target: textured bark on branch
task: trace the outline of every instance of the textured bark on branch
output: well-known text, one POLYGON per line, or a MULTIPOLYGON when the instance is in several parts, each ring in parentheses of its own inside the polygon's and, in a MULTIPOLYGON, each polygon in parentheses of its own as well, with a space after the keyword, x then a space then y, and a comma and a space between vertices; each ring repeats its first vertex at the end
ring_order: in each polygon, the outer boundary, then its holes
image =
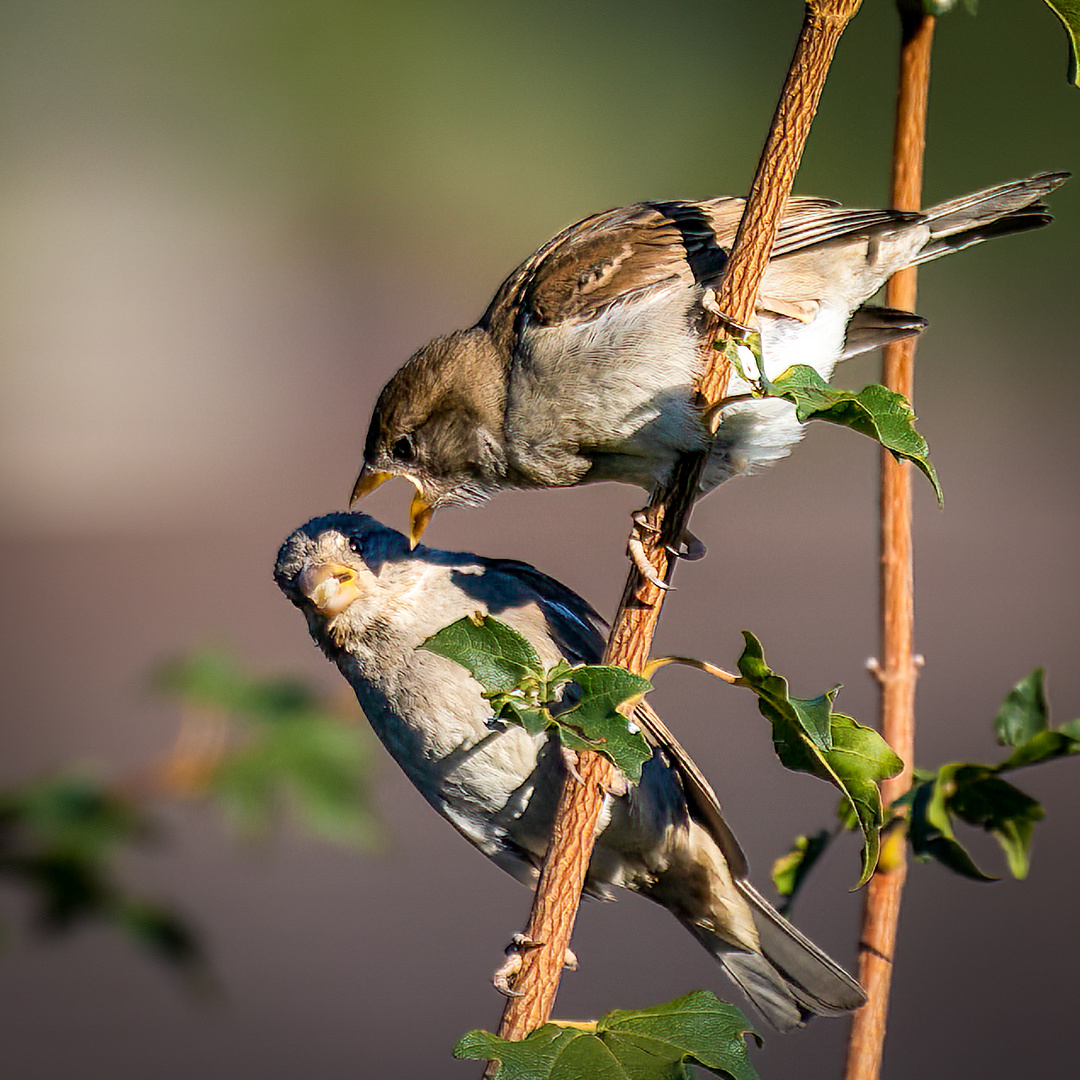
MULTIPOLYGON (((843 30, 860 6, 861 0, 807 0, 804 23, 717 298, 723 318, 717 317, 706 331, 705 368, 697 390, 709 404, 722 398, 729 376, 728 366, 711 342, 729 327, 736 331, 752 323, 758 287, 769 258, 783 206, 787 201, 831 60, 843 30)), ((514 987, 521 996, 508 1000, 498 1034, 507 1039, 520 1039, 549 1018, 591 853, 604 796, 615 769, 604 757, 584 753, 579 768, 583 783, 567 780, 525 936, 538 945, 525 951, 514 987)), ((664 593, 632 567, 610 635, 605 661, 639 673, 645 668, 664 593)), ((670 577, 671 567, 664 541, 680 534, 690 514, 704 460, 699 457, 681 461, 669 490, 655 494, 650 508, 651 522, 661 530, 646 542, 646 554, 661 580, 670 577)))
MULTIPOLYGON (((914 748, 914 709, 917 664, 914 652, 914 620, 910 466, 883 452, 881 471, 881 662, 878 669, 881 694, 881 729, 884 737, 904 762, 904 771, 881 786, 885 806, 910 788, 914 748)), ((868 1003, 854 1017, 848 1048, 845 1080, 876 1080, 880 1073, 902 889, 906 875, 905 846, 898 835, 884 847, 885 855, 865 894, 860 944, 860 980, 868 995, 868 1003)), ((902 41, 890 205, 903 210, 920 209, 932 41, 935 19, 922 13, 921 5, 900 0, 902 41)), ((911 338, 884 349, 883 383, 913 399, 915 339, 911 338)), ((895 275, 887 285, 886 304, 913 311, 916 301, 916 269, 911 267, 895 275)))

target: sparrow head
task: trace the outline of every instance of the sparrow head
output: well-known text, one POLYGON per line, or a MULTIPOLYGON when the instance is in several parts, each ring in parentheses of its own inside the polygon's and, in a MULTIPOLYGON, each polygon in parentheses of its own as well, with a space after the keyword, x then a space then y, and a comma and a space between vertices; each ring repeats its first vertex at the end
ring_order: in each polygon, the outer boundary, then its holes
POLYGON ((410 544, 405 536, 360 513, 338 513, 316 518, 294 532, 279 549, 274 571, 275 581, 289 599, 304 612, 312 636, 327 651, 330 643, 342 649, 352 636, 362 631, 386 607, 388 596, 401 594, 410 584, 405 580, 420 564, 411 557, 410 544))
POLYGON ((405 476, 416 488, 410 511, 410 540, 415 546, 435 510, 446 505, 474 505, 487 499, 505 484, 506 458, 502 421, 506 395, 506 368, 487 330, 477 327, 438 338, 419 350, 391 379, 378 398, 366 438, 363 467, 353 489, 351 505, 393 476, 405 476))

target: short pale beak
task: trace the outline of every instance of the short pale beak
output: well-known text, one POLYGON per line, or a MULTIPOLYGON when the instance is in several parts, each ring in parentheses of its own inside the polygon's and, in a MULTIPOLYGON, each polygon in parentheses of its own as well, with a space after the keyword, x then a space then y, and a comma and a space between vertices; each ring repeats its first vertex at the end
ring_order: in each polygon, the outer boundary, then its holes
POLYGON ((434 507, 427 501, 418 482, 413 481, 417 489, 410 504, 410 527, 409 531, 410 549, 414 549, 429 524, 434 512, 434 507))
POLYGON ((358 501, 392 478, 394 474, 384 471, 370 470, 365 466, 361 471, 353 489, 349 505, 352 506, 358 501))
POLYGON ((301 574, 298 581, 299 589, 315 606, 324 615, 329 619, 337 616, 362 595, 357 579, 357 573, 352 569, 337 563, 324 563, 305 569, 301 574))

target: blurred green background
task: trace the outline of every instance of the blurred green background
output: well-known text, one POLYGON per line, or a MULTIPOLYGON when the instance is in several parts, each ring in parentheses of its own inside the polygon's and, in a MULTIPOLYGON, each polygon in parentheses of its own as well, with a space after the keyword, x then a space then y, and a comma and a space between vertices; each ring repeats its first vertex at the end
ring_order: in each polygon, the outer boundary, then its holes
MULTIPOLYGON (((332 693, 339 683, 269 579, 276 544, 308 517, 343 505, 357 469, 369 411, 386 377, 429 336, 473 322, 512 266, 569 221, 622 202, 740 192, 748 186, 802 14, 798 2, 460 2, 166 0, 0 5, 4 165, 0 183, 0 538, 7 721, 0 736, 0 782, 12 784, 74 759, 122 773, 169 748, 176 710, 144 688, 152 665, 203 640, 225 640, 254 669, 299 671, 332 693)), ((167 975, 102 930, 47 944, 16 933, 0 959, 0 1027, 9 1074, 21 1080, 110 1076, 476 1075, 476 1066, 447 1059, 458 1034, 496 1023, 501 1003, 486 981, 529 901, 436 818, 383 757, 377 802, 393 847, 366 859, 286 834, 272 851, 238 851, 209 813, 170 810, 159 845, 129 868, 148 888, 173 898, 201 929, 225 991, 215 1002, 192 1002, 167 975)), ((1058 723, 1080 712, 1076 328, 1080 182, 1054 193, 1052 228, 962 253, 922 275, 920 309, 933 323, 920 348, 917 407, 947 494, 942 514, 921 482, 917 492, 919 648, 928 658, 920 689, 920 763, 994 756, 989 720, 1011 683, 1045 662, 1058 723)), ((711 557, 682 570, 656 648, 733 663, 743 625, 755 630, 799 693, 846 681, 841 708, 872 718, 875 694, 861 667, 875 645, 874 448, 854 435, 817 426, 789 462, 704 501, 694 519, 711 557)), ((906 903, 886 1075, 1028 1075, 1070 1062, 1075 947, 1060 927, 1075 889, 1076 782, 1060 764, 1025 784, 1048 805, 1028 882, 976 887, 934 867, 916 870, 906 903)), ((979 15, 943 18, 935 50, 926 186, 928 202, 1039 170, 1077 168, 1080 92, 1066 84, 1064 38, 1041 0, 984 3, 979 15)), ((715 783, 764 885, 772 858, 831 813, 830 792, 780 772, 752 706, 685 672, 658 676, 657 705, 715 783)), ((627 516, 641 494, 614 486, 502 497, 481 510, 437 516, 430 543, 533 560, 611 614, 621 588, 627 516)), ((866 0, 839 51, 796 189, 854 204, 880 205, 887 189, 897 35, 891 2, 866 0)), ((631 899, 585 908, 575 944, 584 969, 566 980, 558 1011, 568 1017, 657 1002, 702 985, 735 997, 704 955, 663 913, 631 899)), ((847 963, 855 957, 855 849, 832 854, 795 914, 801 926, 847 963)), ((769 1043, 758 1064, 763 1076, 838 1076, 846 1024, 827 1021, 769 1043)), ((392 484, 370 499, 370 511, 400 528, 408 495, 392 484)), ((853 386, 876 378, 869 358, 840 377, 853 386)), ((6 891, 0 904, 18 928, 21 899, 6 891)))

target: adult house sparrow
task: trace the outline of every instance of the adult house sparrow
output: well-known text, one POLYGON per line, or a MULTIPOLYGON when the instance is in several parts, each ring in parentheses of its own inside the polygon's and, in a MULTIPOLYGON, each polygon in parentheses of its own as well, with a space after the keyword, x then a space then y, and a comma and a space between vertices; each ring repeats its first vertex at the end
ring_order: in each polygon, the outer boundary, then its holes
MULTIPOLYGON (((786 456, 803 431, 791 404, 777 399, 746 400, 751 385, 733 375, 714 438, 692 398, 692 386, 711 348, 702 331, 712 287, 723 273, 745 200, 727 197, 704 201, 649 202, 609 211, 573 224, 534 253, 504 282, 476 326, 436 339, 418 351, 384 386, 373 412, 353 502, 396 474, 414 483, 410 536, 415 543, 437 507, 479 503, 504 488, 556 487, 616 479, 650 489, 666 481, 678 454, 711 448, 702 483, 703 493, 729 478, 764 466, 786 456)), ((759 294, 756 310, 767 376, 773 379, 792 364, 807 364, 828 380, 837 361, 919 332, 926 321, 905 312, 862 306, 894 272, 998 236, 1040 227, 1051 220, 1040 199, 1067 179, 1068 173, 1045 173, 964 196, 921 213, 849 209, 817 198, 790 199, 759 294)))
MULTIPOLYGON (((439 629, 475 612, 496 616, 528 638, 545 664, 598 662, 603 652, 602 620, 581 597, 525 563, 412 547, 407 538, 364 515, 339 513, 312 520, 285 540, 275 564, 275 579, 286 596, 303 611, 312 637, 348 680, 376 734, 426 800, 479 850, 522 882, 534 885, 548 842, 567 765, 557 739, 498 722, 479 685, 463 667, 419 646, 439 629)), ((866 999, 858 984, 781 916, 746 880, 747 864, 708 782, 652 709, 643 702, 633 715, 654 750, 637 784, 608 795, 585 887, 589 896, 609 898, 615 885, 634 890, 666 907, 722 965, 773 1026, 786 1031, 813 1014, 836 1015, 858 1008, 866 999)))

